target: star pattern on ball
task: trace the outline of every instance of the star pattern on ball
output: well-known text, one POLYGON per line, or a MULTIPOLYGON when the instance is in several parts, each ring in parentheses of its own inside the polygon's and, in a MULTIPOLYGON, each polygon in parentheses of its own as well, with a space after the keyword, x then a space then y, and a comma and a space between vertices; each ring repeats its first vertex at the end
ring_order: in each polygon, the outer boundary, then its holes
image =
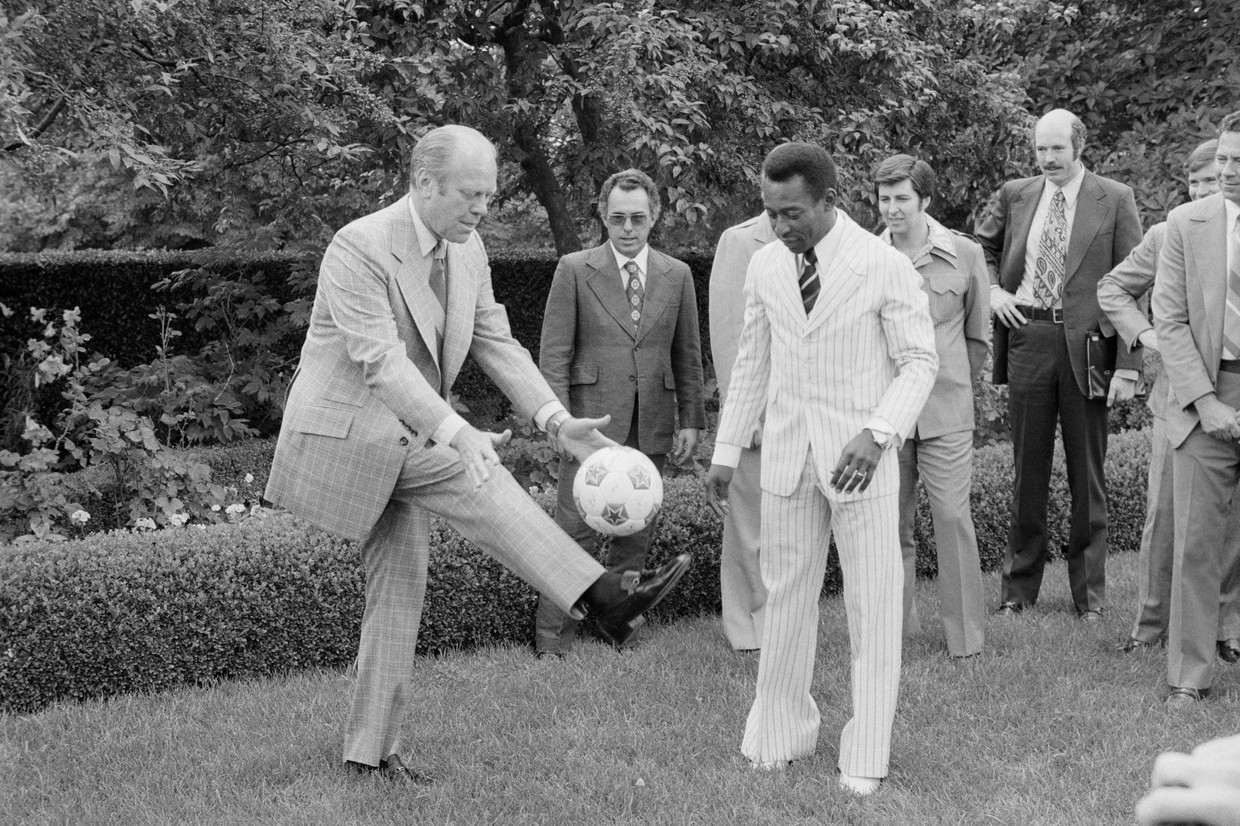
POLYGON ((651 478, 648 472, 645 468, 635 467, 628 471, 628 475, 631 481, 632 487, 636 490, 643 490, 650 489, 651 485, 651 478))
POLYGON ((600 485, 608 472, 607 468, 599 464, 587 468, 585 479, 586 484, 596 486, 600 485))
POLYGON ((629 519, 624 505, 609 505, 604 508, 602 515, 603 520, 612 525, 620 526, 629 519))

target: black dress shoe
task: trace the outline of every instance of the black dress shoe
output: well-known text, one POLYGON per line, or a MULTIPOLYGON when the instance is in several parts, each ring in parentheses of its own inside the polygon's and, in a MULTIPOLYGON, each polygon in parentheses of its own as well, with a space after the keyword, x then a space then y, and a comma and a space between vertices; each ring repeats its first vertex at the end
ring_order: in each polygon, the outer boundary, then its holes
POLYGON ((390 782, 419 785, 427 785, 434 782, 434 778, 427 774, 408 768, 403 762, 399 755, 394 753, 381 761, 379 766, 373 766, 352 761, 345 761, 348 768, 354 772, 373 775, 390 782))
POLYGON ((1207 688, 1199 689, 1188 687, 1177 687, 1173 686, 1164 702, 1169 707, 1175 708, 1189 706, 1206 699, 1211 691, 1207 688))
POLYGON ((1218 657, 1226 663, 1231 664, 1235 664, 1240 661, 1240 639, 1234 638, 1230 638, 1217 641, 1216 646, 1218 657))
POLYGON ((1002 617, 1014 616, 1021 613, 1027 606, 1023 603, 1014 602, 1008 601, 1003 603, 994 611, 994 615, 1002 617))
POLYGON ((643 613, 657 605, 678 582, 689 568, 692 560, 692 555, 685 552, 655 571, 626 572, 620 576, 618 584, 607 586, 600 580, 599 587, 592 586, 581 601, 587 612, 595 617, 599 634, 618 649, 646 622, 643 613))

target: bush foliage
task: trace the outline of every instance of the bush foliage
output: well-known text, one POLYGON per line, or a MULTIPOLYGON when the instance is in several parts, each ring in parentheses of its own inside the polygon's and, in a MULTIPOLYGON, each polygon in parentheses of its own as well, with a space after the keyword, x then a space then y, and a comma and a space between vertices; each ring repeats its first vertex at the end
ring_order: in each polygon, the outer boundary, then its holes
MULTIPOLYGON (((362 612, 364 579, 355 545, 310 527, 284 514, 235 524, 175 528, 145 533, 118 531, 60 543, 34 542, 0 548, 0 698, 6 711, 26 713, 59 699, 78 699, 279 672, 308 666, 341 667, 354 657, 362 612)), ((437 519, 433 525, 427 598, 418 651, 432 653, 490 643, 530 641, 536 593, 437 519)), ((721 524, 706 505, 699 480, 687 476, 666 480, 665 504, 648 563, 656 565, 685 550, 694 552, 695 564, 677 589, 652 614, 663 620, 718 611, 721 524)), ((1114 435, 1107 464, 1112 550, 1137 548, 1143 516, 1149 440, 1145 432, 1114 435)), ((1011 486, 1010 446, 996 445, 976 451, 972 504, 984 570, 1002 564, 1011 486)), ((260 490, 271 442, 253 442, 205 452, 222 485, 260 490)), ((1050 543, 1057 556, 1067 536, 1068 498, 1059 456, 1051 494, 1050 543)), ((918 570, 924 577, 936 569, 925 498, 919 503, 918 570)), ((838 593, 842 578, 833 548, 823 592, 838 593)), ((554 491, 541 488, 534 497, 550 512, 554 491)))

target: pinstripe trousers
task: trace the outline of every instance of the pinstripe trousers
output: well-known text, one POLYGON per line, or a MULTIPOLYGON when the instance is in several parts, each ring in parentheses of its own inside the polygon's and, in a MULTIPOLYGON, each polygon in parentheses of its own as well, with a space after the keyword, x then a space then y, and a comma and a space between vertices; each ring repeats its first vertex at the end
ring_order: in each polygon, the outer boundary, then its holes
MULTIPOLYGON (((745 728, 741 752, 752 761, 795 760, 815 753, 820 725, 819 710, 810 692, 817 645, 820 600, 831 532, 835 535, 844 581, 844 595, 851 652, 852 716, 841 733, 838 767, 847 774, 879 778, 887 775, 901 661, 903 571, 899 535, 898 495, 829 501, 808 454, 798 486, 789 497, 762 492, 761 571, 768 593, 756 694, 745 728)), ((896 473, 894 457, 885 457, 878 472, 896 473)))
POLYGON ((430 516, 437 513, 466 538, 567 611, 605 569, 571 540, 502 467, 491 467, 491 479, 476 490, 450 448, 436 448, 446 451, 443 470, 447 477, 427 480, 423 466, 415 476, 406 463, 383 515, 362 545, 361 553, 366 575, 366 598, 352 704, 346 728, 343 759, 373 766, 399 749, 399 734, 410 703, 410 682, 427 579, 430 516))

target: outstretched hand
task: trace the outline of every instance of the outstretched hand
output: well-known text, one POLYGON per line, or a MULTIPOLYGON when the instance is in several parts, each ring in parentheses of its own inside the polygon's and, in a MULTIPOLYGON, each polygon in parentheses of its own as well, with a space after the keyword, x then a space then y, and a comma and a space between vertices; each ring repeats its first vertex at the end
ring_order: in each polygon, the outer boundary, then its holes
POLYGON ((579 461, 583 461, 591 454, 601 448, 619 444, 605 435, 599 430, 610 423, 610 415, 599 418, 581 418, 571 417, 565 420, 559 429, 553 444, 558 450, 572 454, 579 461))
POLYGON ((498 434, 479 430, 466 423, 457 433, 448 445, 456 450, 475 488, 479 488, 490 479, 490 467, 500 465, 500 459, 496 449, 509 441, 512 434, 510 429, 498 434))

